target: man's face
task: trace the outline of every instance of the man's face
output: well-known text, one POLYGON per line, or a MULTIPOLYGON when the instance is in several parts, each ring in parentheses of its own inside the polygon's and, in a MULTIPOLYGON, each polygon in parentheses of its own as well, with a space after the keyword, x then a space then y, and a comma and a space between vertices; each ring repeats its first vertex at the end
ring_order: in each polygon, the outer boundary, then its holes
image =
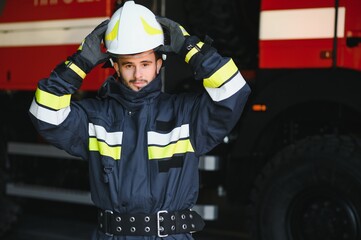
POLYGON ((156 56, 153 50, 148 51, 137 54, 131 55, 124 55, 118 58, 116 63, 114 63, 114 67, 117 72, 118 76, 122 79, 123 83, 131 89, 135 91, 139 91, 140 90, 154 80, 157 75, 158 74, 162 64, 162 59, 156 59, 156 56))

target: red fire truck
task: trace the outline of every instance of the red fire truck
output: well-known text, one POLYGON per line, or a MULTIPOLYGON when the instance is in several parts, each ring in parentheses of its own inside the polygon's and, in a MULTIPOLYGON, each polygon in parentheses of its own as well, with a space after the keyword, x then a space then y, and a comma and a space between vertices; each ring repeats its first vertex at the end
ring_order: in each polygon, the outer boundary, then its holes
MULTIPOLYGON (((199 36, 208 35, 213 38, 215 46, 221 54, 231 56, 251 86, 252 93, 244 113, 236 127, 220 146, 203 158, 200 167, 202 171, 200 204, 206 219, 215 219, 217 207, 209 202, 208 188, 217 189, 220 197, 235 205, 247 205, 247 216, 238 215, 249 220, 250 238, 257 240, 299 240, 338 239, 357 240, 361 238, 361 19, 361 0, 317 0, 297 1, 275 0, 237 0, 221 1, 213 0, 181 1, 149 0, 144 2, 158 14, 167 16, 181 23, 190 32, 199 36), (203 171, 208 169, 219 169, 211 172, 203 171)), ((0 183, 4 186, 3 203, 14 197, 35 198, 85 204, 91 204, 88 191, 87 164, 47 145, 35 132, 27 116, 27 112, 38 80, 48 76, 51 69, 73 52, 84 37, 100 22, 111 15, 116 3, 110 0, 36 0, 24 2, 7 0, 0 3, 0 93, 1 103, 0 133, 1 153, 0 183)), ((179 58, 168 56, 164 72, 166 92, 199 91, 200 85, 191 79, 191 73, 186 65, 178 64, 179 58)), ((113 70, 98 68, 90 73, 76 97, 81 98, 95 95, 102 82, 113 70)), ((3 209, 0 202, 0 212, 11 215, 9 208, 3 209)))

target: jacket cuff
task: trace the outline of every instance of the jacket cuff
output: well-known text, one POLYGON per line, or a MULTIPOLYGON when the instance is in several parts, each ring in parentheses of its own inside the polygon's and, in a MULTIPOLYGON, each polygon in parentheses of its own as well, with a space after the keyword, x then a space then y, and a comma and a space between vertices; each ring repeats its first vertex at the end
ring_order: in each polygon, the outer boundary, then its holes
POLYGON ((82 83, 83 78, 85 78, 86 74, 75 64, 72 62, 66 61, 61 63, 54 69, 54 70, 58 75, 60 78, 67 82, 71 84, 78 89, 79 89, 82 83))

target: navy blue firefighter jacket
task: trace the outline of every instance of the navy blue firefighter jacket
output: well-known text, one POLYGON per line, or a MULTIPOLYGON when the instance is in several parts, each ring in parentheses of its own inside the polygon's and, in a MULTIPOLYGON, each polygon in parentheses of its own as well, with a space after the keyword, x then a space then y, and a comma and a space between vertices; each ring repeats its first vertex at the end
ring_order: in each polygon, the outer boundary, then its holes
MULTIPOLYGON (((29 111, 33 124, 41 135, 50 143, 72 155, 80 157, 89 161, 91 197, 96 207, 120 213, 142 213, 151 214, 161 210, 174 211, 192 208, 197 201, 199 184, 198 165, 198 158, 211 150, 222 141, 235 125, 242 112, 250 91, 249 87, 238 70, 232 59, 222 57, 216 51, 202 64, 204 93, 167 94, 161 91, 161 80, 159 76, 138 92, 133 91, 112 77, 108 78, 106 85, 106 98, 89 98, 77 101, 71 99, 71 95, 77 91, 77 87, 61 78, 54 70, 48 78, 39 81, 37 90, 29 111)), ((114 236, 110 237, 96 230, 92 239, 157 239, 157 236, 145 237, 114 236)), ((169 236, 164 239, 193 239, 190 233, 169 236)))

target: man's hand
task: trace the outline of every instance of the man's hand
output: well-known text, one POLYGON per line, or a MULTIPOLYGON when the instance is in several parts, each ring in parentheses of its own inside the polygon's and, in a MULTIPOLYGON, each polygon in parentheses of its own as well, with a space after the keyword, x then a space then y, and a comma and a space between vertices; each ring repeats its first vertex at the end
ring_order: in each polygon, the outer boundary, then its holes
POLYGON ((109 54, 105 53, 101 50, 101 43, 104 37, 105 31, 107 30, 107 26, 109 22, 109 20, 105 20, 94 29, 83 41, 79 47, 77 53, 79 57, 83 58, 86 62, 84 71, 88 72, 93 68, 99 64, 104 62, 110 58, 109 54))
POLYGON ((173 21, 167 18, 163 17, 156 16, 157 21, 161 24, 170 35, 170 44, 168 45, 160 46, 158 50, 162 52, 168 53, 172 52, 174 53, 181 54, 182 51, 186 40, 190 35, 188 33, 183 27, 176 22, 173 21))
POLYGON ((54 70, 62 79, 73 84, 75 87, 79 88, 83 80, 90 71, 97 65, 104 62, 111 57, 109 54, 102 51, 102 47, 101 44, 105 34, 109 20, 105 20, 94 29, 84 40, 79 47, 76 53, 69 57, 68 57, 67 61, 63 62, 57 66, 54 70))
POLYGON ((161 24, 166 31, 164 32, 169 32, 170 36, 170 43, 159 47, 157 51, 168 53, 173 52, 179 55, 184 58, 185 62, 190 64, 194 72, 195 79, 199 80, 204 78, 204 76, 208 74, 209 70, 204 68, 202 65, 203 62, 211 57, 216 51, 211 45, 213 40, 206 35, 205 44, 196 36, 190 36, 186 30, 182 26, 175 22, 167 18, 163 17, 156 16, 157 21, 161 24))
POLYGON ((173 52, 179 55, 184 58, 185 62, 190 63, 190 59, 196 54, 201 51, 203 45, 203 41, 202 43, 197 36, 190 36, 188 32, 180 25, 176 22, 164 17, 160 17, 156 16, 157 20, 165 29, 170 35, 170 41, 169 45, 165 45, 158 47, 158 51, 168 53, 173 52))

